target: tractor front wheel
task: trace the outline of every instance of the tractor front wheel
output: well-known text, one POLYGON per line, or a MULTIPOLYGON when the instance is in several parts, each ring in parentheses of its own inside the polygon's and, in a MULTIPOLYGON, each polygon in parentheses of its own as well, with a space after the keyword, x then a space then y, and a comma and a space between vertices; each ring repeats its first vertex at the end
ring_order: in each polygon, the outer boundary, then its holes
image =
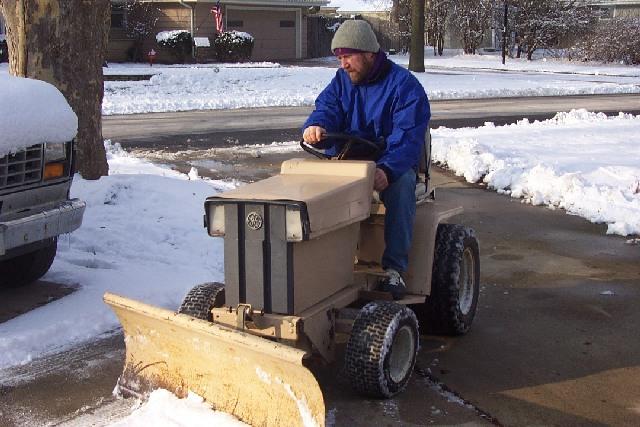
POLYGON ((361 309, 354 323, 346 349, 345 362, 345 369, 348 377, 354 389, 363 394, 374 397, 389 398, 402 391, 406 386, 412 374, 419 346, 418 322, 413 311, 405 306, 391 302, 374 301, 369 303, 361 309))
POLYGON ((211 310, 212 308, 223 307, 225 300, 224 284, 215 282, 210 282, 197 285, 188 292, 178 310, 178 313, 185 314, 199 319, 213 321, 211 310))

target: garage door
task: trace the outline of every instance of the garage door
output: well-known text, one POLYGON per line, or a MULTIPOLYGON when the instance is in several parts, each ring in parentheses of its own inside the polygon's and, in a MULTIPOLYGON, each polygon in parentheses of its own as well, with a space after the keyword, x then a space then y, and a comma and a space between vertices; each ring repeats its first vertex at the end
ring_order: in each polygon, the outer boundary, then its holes
POLYGON ((227 30, 245 31, 254 37, 254 47, 251 60, 269 60, 292 59, 296 58, 296 11, 240 10, 227 8, 227 30))

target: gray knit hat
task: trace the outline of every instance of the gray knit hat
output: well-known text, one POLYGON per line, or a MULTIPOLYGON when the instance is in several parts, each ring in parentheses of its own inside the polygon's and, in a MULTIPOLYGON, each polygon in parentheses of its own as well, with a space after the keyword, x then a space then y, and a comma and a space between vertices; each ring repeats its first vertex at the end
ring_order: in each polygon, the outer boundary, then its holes
POLYGON ((367 52, 379 52, 380 46, 369 23, 363 20, 346 20, 340 25, 333 38, 331 45, 331 50, 334 51, 339 48, 344 48, 367 52))

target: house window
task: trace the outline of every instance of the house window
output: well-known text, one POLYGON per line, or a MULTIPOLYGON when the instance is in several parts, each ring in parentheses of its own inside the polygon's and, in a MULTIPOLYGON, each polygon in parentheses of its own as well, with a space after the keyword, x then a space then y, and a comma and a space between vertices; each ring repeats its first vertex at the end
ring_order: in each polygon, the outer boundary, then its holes
POLYGON ((280 27, 283 28, 295 28, 295 21, 293 20, 280 20, 280 27))
POLYGON ((243 26, 243 21, 241 20, 230 20, 232 21, 227 21, 227 27, 242 28, 243 26))
POLYGON ((125 24, 125 12, 123 4, 111 4, 111 28, 124 28, 125 24))

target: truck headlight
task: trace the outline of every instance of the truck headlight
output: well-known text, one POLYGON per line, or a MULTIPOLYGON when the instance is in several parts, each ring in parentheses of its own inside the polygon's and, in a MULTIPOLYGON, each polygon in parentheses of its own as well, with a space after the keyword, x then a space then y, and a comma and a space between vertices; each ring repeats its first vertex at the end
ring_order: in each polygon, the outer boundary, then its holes
POLYGON ((303 226, 300 207, 290 205, 286 207, 286 241, 302 241, 304 236, 303 231, 303 226))
POLYGON ((225 236, 225 221, 224 204, 209 204, 208 221, 208 229, 209 235, 218 237, 219 236, 225 236))
POLYGON ((43 178, 46 180, 58 179, 63 177, 68 174, 67 149, 67 143, 44 143, 44 164, 45 162, 43 178))
POLYGON ((44 159, 45 163, 53 162, 58 161, 65 160, 67 156, 67 148, 66 143, 46 143, 44 147, 44 159))

